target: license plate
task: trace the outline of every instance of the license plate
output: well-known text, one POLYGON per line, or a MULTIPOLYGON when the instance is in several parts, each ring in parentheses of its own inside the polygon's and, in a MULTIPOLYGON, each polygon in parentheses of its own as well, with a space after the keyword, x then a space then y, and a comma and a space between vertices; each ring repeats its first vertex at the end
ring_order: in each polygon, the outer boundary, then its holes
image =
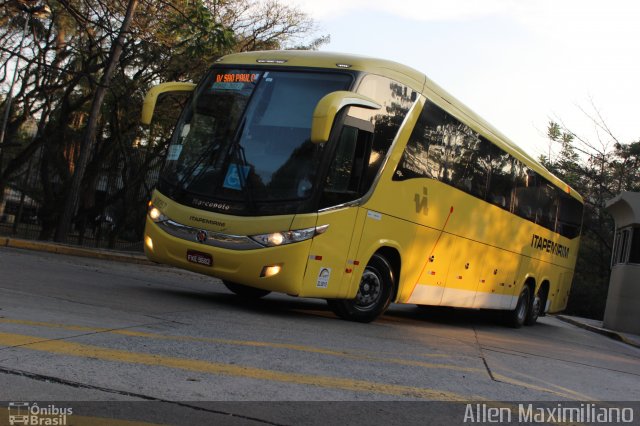
POLYGON ((211 255, 204 253, 192 250, 187 250, 187 259, 189 262, 205 266, 213 266, 213 259, 211 255))

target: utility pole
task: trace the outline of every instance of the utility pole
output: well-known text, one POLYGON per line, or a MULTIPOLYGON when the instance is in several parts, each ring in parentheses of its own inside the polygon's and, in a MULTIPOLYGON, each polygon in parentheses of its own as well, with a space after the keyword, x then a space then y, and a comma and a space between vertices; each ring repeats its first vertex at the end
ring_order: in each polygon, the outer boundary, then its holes
POLYGON ((64 211, 58 223, 55 236, 55 242, 66 242, 71 223, 79 202, 81 184, 92 152, 95 145, 97 125, 103 101, 122 52, 124 46, 125 36, 129 29, 138 4, 138 0, 129 0, 124 19, 119 31, 118 37, 112 46, 108 62, 103 75, 94 95, 87 124, 84 130, 79 158, 73 173, 71 186, 66 199, 64 211))

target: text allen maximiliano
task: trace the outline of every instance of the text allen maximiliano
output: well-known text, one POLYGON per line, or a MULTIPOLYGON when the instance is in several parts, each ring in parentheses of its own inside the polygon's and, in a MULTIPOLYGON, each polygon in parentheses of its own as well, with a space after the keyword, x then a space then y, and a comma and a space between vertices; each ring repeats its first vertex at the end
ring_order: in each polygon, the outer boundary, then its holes
POLYGON ((498 407, 484 404, 466 404, 464 423, 499 423, 512 422, 517 414, 515 421, 533 423, 566 423, 570 422, 587 423, 634 423, 634 408, 606 407, 599 407, 595 404, 587 403, 582 403, 578 406, 564 406, 560 403, 554 406, 536 406, 532 404, 519 404, 512 407, 498 407))

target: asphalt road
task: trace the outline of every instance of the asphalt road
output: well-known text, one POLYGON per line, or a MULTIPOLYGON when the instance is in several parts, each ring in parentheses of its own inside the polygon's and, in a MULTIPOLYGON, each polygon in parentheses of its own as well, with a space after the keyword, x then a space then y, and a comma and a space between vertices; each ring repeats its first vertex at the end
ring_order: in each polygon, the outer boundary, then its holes
POLYGON ((400 406, 407 419, 420 420, 422 405, 408 401, 445 401, 462 417, 467 401, 582 401, 640 401, 640 350, 549 317, 541 318, 538 325, 517 330, 504 327, 494 313, 423 308, 407 305, 393 305, 385 316, 370 325, 339 321, 327 308, 324 302, 273 294, 260 301, 246 302, 236 298, 217 280, 166 267, 138 265, 5 248, 0 248, 0 401, 53 401, 75 407, 74 424, 97 424, 104 416, 155 423, 182 423, 186 417, 214 416, 224 424, 299 424, 304 423, 331 424, 331 420, 349 418, 353 424, 385 420, 385 416, 398 416, 385 408, 400 406))

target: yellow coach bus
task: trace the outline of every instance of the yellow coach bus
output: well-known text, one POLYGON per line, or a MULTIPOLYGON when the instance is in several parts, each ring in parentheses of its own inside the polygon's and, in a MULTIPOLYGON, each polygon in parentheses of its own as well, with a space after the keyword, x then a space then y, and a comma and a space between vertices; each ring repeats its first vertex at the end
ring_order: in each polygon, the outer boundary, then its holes
POLYGON ((166 83, 151 89, 144 102, 142 123, 150 123, 158 94, 173 91, 193 91, 168 146, 165 166, 150 204, 145 233, 145 253, 152 260, 220 278, 231 291, 244 297, 261 297, 273 291, 301 297, 323 298, 339 317, 360 322, 371 322, 386 310, 390 302, 504 310, 511 325, 534 324, 539 315, 565 309, 578 251, 583 205, 580 195, 424 75, 408 67, 384 60, 319 52, 270 51, 235 54, 220 58, 197 86, 189 83, 166 83))

